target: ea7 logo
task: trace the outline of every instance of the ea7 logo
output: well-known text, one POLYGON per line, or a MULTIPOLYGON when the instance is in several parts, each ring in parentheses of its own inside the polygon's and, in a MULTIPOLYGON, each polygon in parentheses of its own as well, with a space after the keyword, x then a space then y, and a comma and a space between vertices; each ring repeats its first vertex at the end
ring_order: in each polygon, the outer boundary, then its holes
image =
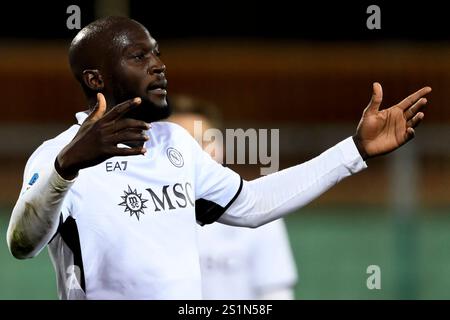
POLYGON ((106 170, 107 172, 118 171, 125 171, 127 168, 127 161, 114 161, 116 162, 108 161, 110 162, 106 162, 106 170))

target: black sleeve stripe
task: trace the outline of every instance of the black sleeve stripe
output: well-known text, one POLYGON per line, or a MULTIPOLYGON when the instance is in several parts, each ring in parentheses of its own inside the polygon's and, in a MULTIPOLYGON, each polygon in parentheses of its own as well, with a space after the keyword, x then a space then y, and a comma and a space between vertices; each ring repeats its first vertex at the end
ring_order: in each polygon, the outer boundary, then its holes
POLYGON ((232 204, 237 198, 241 192, 243 185, 243 180, 241 176, 240 178, 240 184, 238 189, 236 193, 227 205, 225 206, 224 211, 225 212, 232 204))
POLYGON ((195 205, 196 219, 200 225, 210 224, 214 222, 222 216, 225 212, 237 198, 242 190, 243 181, 241 177, 239 187, 236 193, 233 197, 225 207, 223 207, 216 203, 205 199, 200 199, 196 200, 195 205))
POLYGON ((60 233, 62 238, 65 243, 73 253, 74 264, 79 268, 80 272, 80 279, 79 279, 81 287, 84 292, 86 291, 85 278, 84 269, 81 251, 81 247, 78 229, 77 224, 75 219, 69 216, 64 223, 60 226, 60 233))
POLYGON ((59 234, 62 238, 73 254, 74 260, 74 264, 79 268, 80 272, 80 283, 81 287, 85 292, 86 288, 85 283, 84 269, 82 257, 81 252, 81 248, 78 229, 75 219, 70 216, 63 222, 63 213, 60 214, 59 226, 57 230, 49 242, 50 243, 59 234))

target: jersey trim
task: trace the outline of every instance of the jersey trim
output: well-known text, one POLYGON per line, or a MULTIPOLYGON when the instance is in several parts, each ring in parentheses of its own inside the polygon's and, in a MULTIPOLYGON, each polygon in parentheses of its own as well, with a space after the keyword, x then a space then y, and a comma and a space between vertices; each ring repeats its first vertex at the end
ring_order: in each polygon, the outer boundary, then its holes
POLYGON ((85 277, 81 252, 81 248, 80 243, 79 234, 76 222, 76 220, 70 216, 66 220, 60 227, 59 232, 63 240, 72 252, 73 253, 74 265, 78 267, 80 271, 80 285, 83 291, 86 292, 85 281, 85 277))
POLYGON ((206 224, 210 224, 218 220, 238 197, 242 189, 243 183, 242 177, 240 177, 240 184, 238 189, 236 193, 233 197, 225 207, 223 207, 216 203, 202 198, 195 201, 195 206, 196 220, 202 227, 206 224))

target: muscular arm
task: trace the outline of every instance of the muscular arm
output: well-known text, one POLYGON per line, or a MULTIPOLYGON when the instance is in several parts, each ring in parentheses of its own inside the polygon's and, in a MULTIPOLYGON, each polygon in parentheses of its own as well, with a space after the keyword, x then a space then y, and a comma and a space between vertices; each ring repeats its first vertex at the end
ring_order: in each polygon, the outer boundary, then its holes
POLYGON ((343 179, 367 167, 355 145, 352 138, 348 138, 308 162, 250 181, 245 181, 240 195, 225 213, 218 221, 222 223, 239 226, 256 227, 277 219, 309 203, 343 179))
MULTIPOLYGON (((126 148, 121 148, 116 145, 126 142, 136 145, 143 144, 148 138, 144 132, 150 128, 145 122, 123 117, 129 110, 140 105, 141 99, 131 99, 113 107, 107 112, 106 102, 103 94, 98 94, 98 103, 93 111, 84 122, 71 142, 67 145, 55 156, 48 163, 48 167, 38 173, 42 176, 27 190, 20 196, 13 210, 7 233, 7 243, 12 254, 17 258, 28 258, 37 255, 57 231, 61 207, 65 197, 75 178, 78 174, 79 170, 94 166, 114 156, 128 156, 142 154, 147 150, 141 146, 126 148)), ((41 159, 43 165, 47 164, 41 159)))
POLYGON ((380 84, 374 83, 372 97, 362 116, 353 139, 349 138, 331 148, 319 156, 307 162, 249 182, 245 181, 241 193, 235 201, 218 221, 226 224, 239 226, 256 227, 279 218, 307 204, 343 179, 361 170, 366 167, 364 160, 391 152, 406 143, 413 138, 415 133, 414 129, 422 120, 425 114, 421 111, 428 101, 422 97, 431 92, 431 88, 425 87, 412 94, 397 104, 387 109, 379 110, 382 99, 382 89, 380 84))
POLYGON ((42 250, 56 232, 58 227, 61 208, 65 197, 74 180, 70 181, 61 178, 52 165, 47 172, 40 172, 41 176, 32 187, 20 196, 13 210, 7 233, 7 240, 8 246, 12 254, 17 258, 21 259, 34 257, 42 250))

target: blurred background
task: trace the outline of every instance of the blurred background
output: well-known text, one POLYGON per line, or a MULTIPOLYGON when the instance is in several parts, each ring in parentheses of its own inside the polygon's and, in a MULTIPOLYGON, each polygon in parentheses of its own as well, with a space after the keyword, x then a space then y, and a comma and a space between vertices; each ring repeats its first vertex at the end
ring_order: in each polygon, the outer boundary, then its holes
MULTIPOLYGON (((417 138, 400 151, 368 162, 369 169, 345 181, 305 208, 291 215, 286 222, 299 273, 299 282, 296 288, 296 299, 450 299, 450 131, 450 37, 447 12, 441 3, 429 1, 416 8, 406 1, 386 2, 301 2, 293 4, 284 1, 267 4, 235 2, 184 3, 120 0, 98 1, 23 2, 9 3, 0 20, 0 219, 0 299, 56 299, 55 276, 45 249, 35 260, 17 261, 9 253, 4 239, 11 210, 18 196, 26 160, 41 142, 54 136, 75 122, 74 113, 85 108, 83 95, 70 72, 67 60, 67 48, 78 30, 68 30, 66 23, 71 13, 66 12, 69 5, 77 4, 81 11, 81 28, 100 16, 127 15, 143 23, 159 43, 163 60, 167 66, 170 94, 186 94, 212 102, 221 108, 226 128, 280 128, 280 167, 285 168, 309 159, 353 133, 371 94, 372 83, 377 80, 384 87, 384 107, 397 103, 407 95, 425 85, 433 87, 424 122, 417 132, 417 138), (367 29, 367 6, 377 4, 381 10, 381 30, 367 29), (377 264, 381 270, 381 290, 368 290, 366 268, 377 264)), ((260 165, 234 165, 234 169, 248 180, 259 176, 260 165)))

